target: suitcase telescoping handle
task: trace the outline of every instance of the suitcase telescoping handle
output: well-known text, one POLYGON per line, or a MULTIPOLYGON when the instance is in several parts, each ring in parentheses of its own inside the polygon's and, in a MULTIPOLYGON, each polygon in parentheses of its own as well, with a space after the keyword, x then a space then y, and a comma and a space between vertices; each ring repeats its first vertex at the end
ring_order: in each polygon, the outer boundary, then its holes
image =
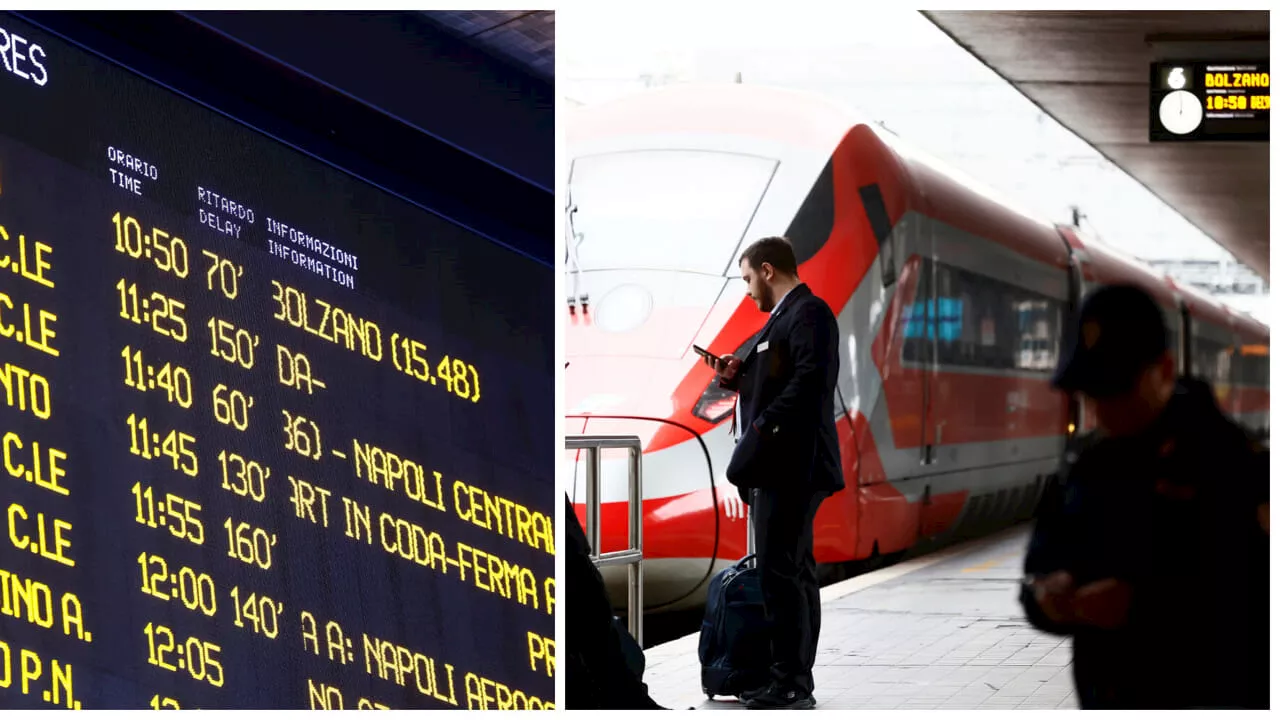
POLYGON ((747 533, 747 556, 740 561, 740 565, 755 558, 756 551, 753 515, 754 512, 753 507, 758 499, 758 492, 755 488, 748 491, 752 496, 752 502, 748 504, 746 509, 747 533))

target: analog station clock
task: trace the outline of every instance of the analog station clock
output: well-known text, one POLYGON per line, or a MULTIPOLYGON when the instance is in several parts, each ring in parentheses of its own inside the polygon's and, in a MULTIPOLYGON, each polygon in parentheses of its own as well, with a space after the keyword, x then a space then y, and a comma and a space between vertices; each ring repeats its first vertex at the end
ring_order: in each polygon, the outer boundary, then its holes
POLYGON ((1203 119, 1203 109, 1199 99, 1193 94, 1185 90, 1177 90, 1165 96, 1159 105, 1159 117, 1161 123, 1169 132, 1180 135, 1188 134, 1200 126, 1203 119))

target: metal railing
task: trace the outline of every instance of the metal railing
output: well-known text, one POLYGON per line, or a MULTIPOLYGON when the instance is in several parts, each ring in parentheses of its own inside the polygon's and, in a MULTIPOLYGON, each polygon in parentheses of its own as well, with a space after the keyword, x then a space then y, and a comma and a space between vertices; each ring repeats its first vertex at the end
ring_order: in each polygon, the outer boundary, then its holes
POLYGON ((643 600, 642 480, 641 467, 642 446, 637 436, 566 436, 566 450, 586 450, 586 493, 585 504, 586 516, 585 533, 591 548, 591 557, 597 567, 628 565, 628 585, 627 604, 628 630, 642 648, 643 600), (625 550, 601 554, 600 500, 601 452, 608 449, 628 449, 628 493, 629 547, 625 550))

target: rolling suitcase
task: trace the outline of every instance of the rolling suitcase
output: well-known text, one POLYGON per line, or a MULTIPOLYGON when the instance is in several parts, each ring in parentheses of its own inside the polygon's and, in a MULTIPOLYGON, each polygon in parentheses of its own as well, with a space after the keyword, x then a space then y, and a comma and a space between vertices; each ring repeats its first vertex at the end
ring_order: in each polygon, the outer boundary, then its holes
POLYGON ((754 564, 753 535, 748 511, 748 554, 732 566, 717 573, 710 582, 703 623, 701 627, 698 652, 701 665, 702 688, 707 697, 733 696, 761 687, 768 681, 771 651, 767 624, 757 570, 754 564))

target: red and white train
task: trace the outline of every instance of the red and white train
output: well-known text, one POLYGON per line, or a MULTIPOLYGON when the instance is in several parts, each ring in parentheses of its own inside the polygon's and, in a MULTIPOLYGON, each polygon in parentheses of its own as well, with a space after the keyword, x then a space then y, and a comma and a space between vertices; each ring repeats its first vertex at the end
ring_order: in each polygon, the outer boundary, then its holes
MULTIPOLYGON (((1073 402, 1050 387, 1065 316, 1095 284, 1126 282, 1142 285, 1162 303, 1182 370, 1211 379, 1224 409, 1263 435, 1269 430, 1269 328, 1065 228, 1038 221, 824 98, 781 90, 733 85, 672 87, 574 112, 569 123, 571 222, 568 269, 575 299, 567 310, 566 435, 637 434, 643 443, 644 601, 649 611, 701 604, 710 574, 746 554, 745 509, 723 475, 733 446, 728 419, 735 398, 720 389, 691 348, 695 343, 717 354, 735 352, 766 320, 746 296, 737 261, 744 246, 761 237, 785 234, 795 245, 801 279, 832 306, 842 332, 837 419, 846 489, 823 503, 814 528, 818 563, 841 563, 900 553, 925 538, 997 527, 1030 515, 1072 432, 1090 425, 1073 402)), ((624 549, 627 539, 626 458, 606 455, 602 475, 601 552, 624 549)), ((584 518, 585 467, 580 456, 565 454, 574 508, 584 518)), ((625 568, 609 567, 605 579, 625 598, 625 568)))

